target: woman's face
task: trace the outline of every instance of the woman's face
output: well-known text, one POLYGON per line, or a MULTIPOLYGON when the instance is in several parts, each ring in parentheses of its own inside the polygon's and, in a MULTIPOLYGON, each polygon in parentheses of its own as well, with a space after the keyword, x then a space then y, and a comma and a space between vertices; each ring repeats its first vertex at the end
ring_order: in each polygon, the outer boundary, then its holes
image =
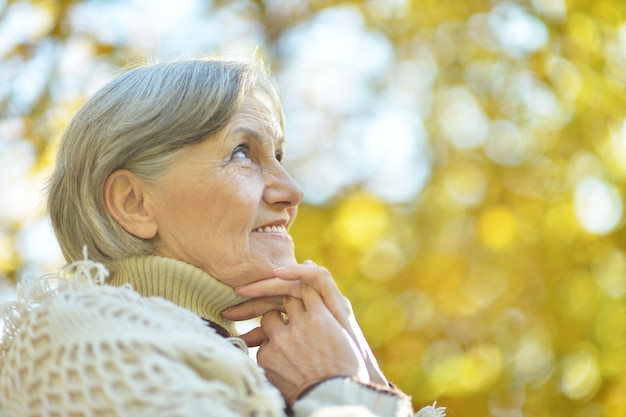
POLYGON ((281 165, 283 149, 283 135, 277 112, 265 95, 257 93, 245 100, 240 110, 229 123, 217 134, 193 146, 176 161, 156 183, 154 193, 156 204, 154 208, 157 223, 156 254, 181 260, 196 266, 228 285, 236 286, 270 277, 274 268, 295 263, 293 240, 287 231, 295 218, 298 204, 303 200, 302 190, 281 165))

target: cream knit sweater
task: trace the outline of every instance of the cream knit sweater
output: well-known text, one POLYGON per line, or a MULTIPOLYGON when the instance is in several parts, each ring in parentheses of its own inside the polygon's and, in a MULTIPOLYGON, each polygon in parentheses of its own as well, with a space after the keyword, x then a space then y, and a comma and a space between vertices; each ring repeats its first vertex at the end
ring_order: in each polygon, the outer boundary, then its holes
MULTIPOLYGON (((220 312, 243 301, 231 288, 191 265, 167 258, 151 256, 125 259, 113 266, 114 274, 109 285, 103 285, 107 272, 101 265, 85 260, 71 265, 71 276, 48 275, 23 284, 18 289, 18 301, 5 306, 2 315, 6 323, 0 346, 0 417, 31 417, 50 416, 95 417, 284 416, 284 402, 280 394, 266 379, 263 372, 241 347, 241 339, 221 337, 199 318, 204 317, 235 334, 234 324, 222 318, 220 312)), ((341 377, 322 382, 293 406, 294 416, 411 416, 410 402, 402 393, 382 387, 370 387, 341 377)), ((445 416, 442 409, 425 407, 418 416, 445 416)))

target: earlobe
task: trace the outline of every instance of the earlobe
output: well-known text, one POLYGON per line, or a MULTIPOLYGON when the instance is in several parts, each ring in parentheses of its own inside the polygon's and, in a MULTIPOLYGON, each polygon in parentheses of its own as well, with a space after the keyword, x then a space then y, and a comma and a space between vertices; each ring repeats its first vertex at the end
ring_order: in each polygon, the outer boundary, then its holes
POLYGON ((125 169, 121 169, 110 174, 105 183, 104 190, 104 198, 107 209, 112 217, 128 232, 137 237, 144 239, 151 239, 155 237, 157 233, 157 224, 151 204, 148 197, 147 190, 148 184, 133 173, 125 169))

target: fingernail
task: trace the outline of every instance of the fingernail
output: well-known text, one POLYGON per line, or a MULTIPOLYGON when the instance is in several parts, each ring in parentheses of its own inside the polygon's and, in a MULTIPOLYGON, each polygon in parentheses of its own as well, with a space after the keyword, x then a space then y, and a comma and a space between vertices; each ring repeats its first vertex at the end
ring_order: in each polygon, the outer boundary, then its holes
POLYGON ((315 262, 309 259, 307 261, 306 259, 303 263, 303 264, 308 265, 316 265, 315 262))

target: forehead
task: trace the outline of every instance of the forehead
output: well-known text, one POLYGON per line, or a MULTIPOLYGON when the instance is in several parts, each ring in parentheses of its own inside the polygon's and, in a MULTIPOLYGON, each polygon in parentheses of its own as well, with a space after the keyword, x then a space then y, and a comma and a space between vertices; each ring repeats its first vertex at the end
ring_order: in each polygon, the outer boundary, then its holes
POLYGON ((278 103, 260 89, 245 99, 241 107, 229 124, 230 129, 228 129, 230 133, 242 131, 256 137, 260 140, 264 139, 281 142, 284 140, 284 134, 282 124, 281 110, 278 103))

